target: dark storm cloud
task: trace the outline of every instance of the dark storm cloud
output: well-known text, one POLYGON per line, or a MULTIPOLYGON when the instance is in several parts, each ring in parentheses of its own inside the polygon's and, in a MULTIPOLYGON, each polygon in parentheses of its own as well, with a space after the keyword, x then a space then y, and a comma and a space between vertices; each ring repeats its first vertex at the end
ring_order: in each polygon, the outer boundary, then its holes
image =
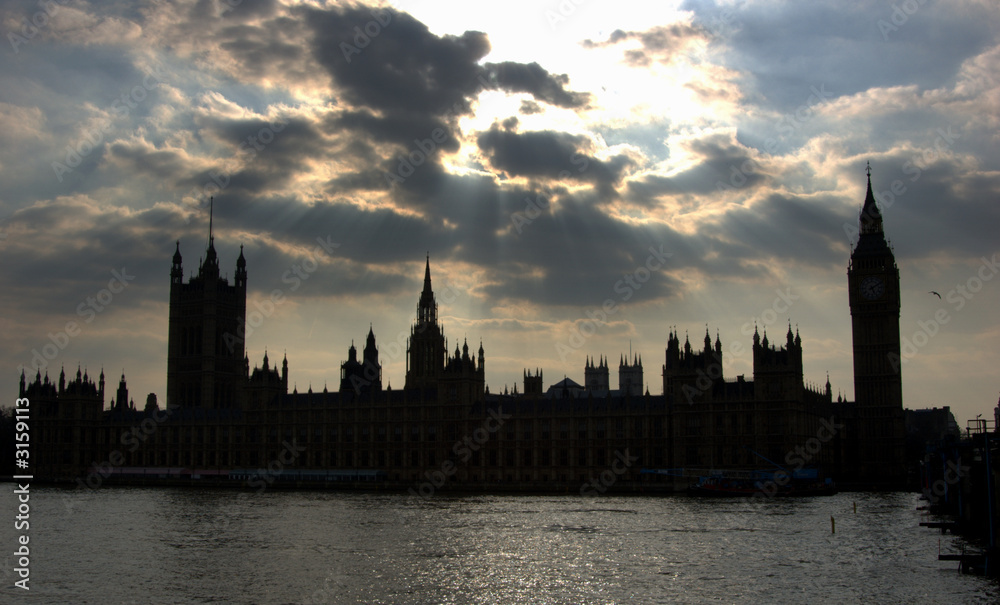
POLYGON ((0 278, 6 283, 17 284, 17 300, 4 300, 9 308, 19 308, 25 314, 75 315, 78 304, 88 296, 93 296, 111 277, 111 271, 124 269, 135 278, 117 299, 115 308, 135 308, 150 300, 163 301, 156 278, 163 276, 163 249, 172 248, 172 237, 189 231, 179 211, 161 206, 132 214, 114 209, 100 209, 83 200, 60 199, 52 202, 42 203, 17 211, 7 221, 8 236, 4 251, 7 261, 0 271, 0 278), (45 246, 34 245, 42 237, 48 242, 45 246))
POLYGON ((370 9, 357 6, 336 8, 323 11, 308 10, 303 13, 314 30, 314 57, 332 77, 336 94, 355 109, 344 111, 340 119, 346 124, 388 141, 411 144, 413 138, 427 138, 435 128, 455 125, 457 118, 472 113, 472 101, 484 90, 530 93, 535 100, 562 107, 583 107, 589 95, 565 90, 569 79, 564 75, 552 75, 538 65, 508 62, 480 65, 479 61, 490 52, 488 37, 482 32, 466 32, 460 36, 436 36, 410 15, 390 9, 370 9))
MULTIPOLYGON (((248 299, 267 298, 277 289, 291 299, 349 299, 364 295, 374 295, 392 298, 417 291, 413 286, 414 276, 400 274, 396 265, 387 265, 359 260, 347 260, 342 257, 330 255, 315 237, 301 253, 291 254, 274 245, 273 241, 258 241, 244 247, 248 276, 248 299)), ((216 246, 230 273, 240 249, 230 244, 224 249, 216 246)), ((337 254, 345 250, 349 244, 330 239, 321 238, 337 254)), ((200 254, 204 251, 199 248, 188 252, 200 254)))
MULTIPOLYGON (((31 82, 31 86, 4 86, 0 92, 0 101, 45 108, 85 97, 97 107, 110 109, 113 102, 135 85, 140 85, 146 74, 136 64, 134 58, 116 48, 90 47, 83 49, 76 45, 68 45, 37 49, 36 53, 29 53, 30 47, 17 54, 17 59, 0 62, 0 73, 6 78, 24 78, 31 82), (44 89, 47 96, 41 97, 36 96, 40 89, 44 89)), ((73 126, 71 116, 53 116, 55 126, 73 126)), ((130 110, 142 112, 148 104, 144 101, 130 110)))
POLYGON ((709 37, 703 29, 683 23, 675 23, 667 26, 658 26, 642 32, 617 30, 613 31, 608 40, 596 42, 587 38, 583 43, 584 48, 598 48, 612 46, 631 40, 637 40, 642 47, 639 49, 626 49, 624 53, 625 62, 634 66, 646 66, 655 61, 665 63, 672 61, 677 54, 682 52, 692 41, 705 39, 709 37))
POLYGON ((497 88, 510 92, 523 92, 531 94, 535 99, 558 107, 571 108, 586 108, 591 94, 568 91, 564 88, 570 82, 567 75, 552 75, 537 63, 526 64, 509 62, 488 63, 483 66, 483 71, 489 81, 494 83, 497 88))
MULTIPOLYGON (((635 302, 674 294, 680 286, 671 272, 699 263, 705 243, 696 238, 688 239, 664 227, 645 227, 624 223, 600 211, 594 195, 572 196, 565 192, 552 196, 558 209, 538 217, 519 233, 512 227, 514 214, 524 208, 525 201, 553 191, 530 188, 500 188, 492 178, 439 174, 407 182, 405 191, 425 207, 434 206, 434 217, 448 217, 448 226, 437 218, 417 217, 387 208, 370 210, 349 202, 305 204, 293 198, 246 198, 225 193, 216 198, 216 225, 224 233, 267 233, 267 239, 310 249, 318 236, 339 243, 334 258, 349 263, 319 267, 304 296, 350 296, 366 289, 351 267, 363 266, 384 276, 382 283, 403 295, 419 285, 420 274, 399 280, 389 277, 399 261, 418 262, 427 249, 435 261, 459 261, 486 268, 502 285, 484 287, 481 292, 498 300, 530 301, 537 304, 574 305, 590 301, 601 302, 614 294, 615 283, 645 264, 652 245, 657 251, 679 253, 682 260, 656 276, 636 295, 635 302), (544 278, 525 277, 524 267, 542 268, 544 278), (424 187, 438 191, 431 197, 423 193, 424 187)), ((251 285, 256 288, 280 287, 280 276, 298 259, 271 246, 248 242, 246 254, 251 271, 251 285)))
POLYGON ((586 306, 599 305, 607 298, 623 297, 614 290, 619 281, 641 269, 651 257, 657 267, 650 279, 628 297, 633 302, 673 297, 679 290, 680 283, 673 275, 691 261, 684 237, 664 225, 637 226, 623 222, 600 211, 597 201, 591 196, 579 197, 565 194, 554 199, 557 210, 543 213, 518 231, 512 230, 506 236, 511 241, 500 241, 506 253, 491 268, 500 279, 498 285, 485 287, 484 291, 495 300, 524 300, 546 305, 586 306), (662 255, 671 255, 665 261, 654 254, 653 250, 662 255), (542 271, 526 273, 524 267, 531 267, 542 271))
MULTIPOLYGON (((116 141, 108 147, 109 159, 120 163, 122 168, 134 175, 139 174, 162 180, 181 181, 181 177, 189 171, 189 161, 178 150, 156 150, 144 146, 122 141, 116 141)), ((204 182, 204 178, 197 181, 204 182)))
POLYGON ((329 181, 324 191, 332 195, 338 195, 356 191, 373 191, 388 190, 389 185, 385 177, 385 171, 374 169, 366 169, 368 170, 353 171, 341 174, 329 181))
MULTIPOLYGON (((443 156, 459 151, 461 134, 457 128, 458 119, 473 112, 473 102, 485 89, 531 94, 535 102, 572 108, 585 106, 589 96, 567 90, 568 77, 549 73, 537 64, 502 63, 479 65, 490 49, 488 38, 481 32, 467 32, 459 36, 437 36, 410 15, 390 9, 372 9, 354 6, 317 10, 304 10, 300 13, 313 29, 313 56, 332 78, 332 89, 340 104, 323 118, 322 129, 338 150, 328 152, 353 170, 348 174, 337 175, 326 187, 333 194, 390 189, 391 200, 401 208, 415 209, 438 228, 447 220, 462 223, 468 231, 479 233, 484 230, 466 218, 473 204, 477 209, 471 213, 482 217, 488 202, 479 197, 484 189, 494 195, 487 177, 450 178, 442 166, 443 156), (442 202, 442 197, 453 201, 456 190, 469 195, 462 203, 442 202), (454 219, 449 212, 456 211, 464 218, 454 219)), ((595 161, 591 178, 597 180, 600 174, 622 169, 615 164, 608 167, 595 161)))
MULTIPOLYGON (((202 139, 211 139, 218 143, 220 156, 207 161, 204 157, 186 155, 176 148, 158 149, 147 142, 134 140, 116 141, 108 146, 107 161, 101 167, 103 180, 107 181, 147 177, 160 189, 179 195, 209 196, 218 186, 230 194, 256 195, 283 188, 298 175, 309 170, 310 163, 328 155, 326 138, 316 123, 303 118, 245 119, 202 118, 196 120, 202 139), (236 168, 231 162, 227 170, 225 158, 237 161, 236 168)), ((92 156, 101 157, 99 151, 92 156)))
MULTIPOLYGON (((208 212, 197 213, 191 221, 178 206, 161 205, 131 214, 114 209, 97 209, 86 202, 63 199, 20 210, 6 222, 5 258, 9 260, 0 270, 0 279, 18 286, 16 300, 5 301, 12 306, 26 305, 31 313, 74 314, 77 303, 94 293, 95 285, 112 277, 109 271, 125 269, 136 278, 118 300, 115 308, 133 308, 166 299, 167 276, 176 241, 180 241, 185 277, 196 271, 207 246, 208 212), (55 238, 51 244, 41 249, 31 244, 42 234, 55 238), (86 255, 78 252, 86 239, 86 255)), ((427 247, 436 253, 444 249, 435 243, 442 234, 425 221, 384 209, 364 210, 348 203, 307 205, 293 198, 249 198, 226 190, 214 202, 215 245, 223 274, 232 277, 241 242, 245 245, 250 289, 258 293, 288 287, 289 271, 310 257, 321 260, 300 294, 307 297, 354 296, 359 292, 387 292, 409 286, 409 276, 394 275, 399 260, 418 260, 427 247)))
MULTIPOLYGON (((268 17, 273 16, 281 5, 275 0, 239 0, 238 2, 234 0, 221 0, 216 4, 220 5, 221 12, 221 16, 230 21, 241 21, 255 18, 268 17)), ((199 2, 199 4, 212 4, 209 2, 199 2)))
POLYGON ((324 157, 327 141, 316 123, 303 118, 276 117, 270 120, 261 119, 233 120, 228 119, 203 121, 205 128, 216 136, 220 142, 234 146, 237 153, 245 155, 254 160, 259 159, 269 164, 277 164, 276 168, 283 170, 293 170, 302 168, 306 159, 324 157))
POLYGON ((295 68, 301 66, 303 57, 308 53, 299 42, 293 39, 293 35, 303 33, 301 25, 292 19, 280 19, 269 23, 262 27, 243 25, 224 28, 219 34, 221 41, 219 47, 240 60, 241 65, 245 70, 241 77, 263 76, 283 67, 295 68), (285 34, 281 40, 277 34, 285 34))
MULTIPOLYGON (((250 232, 263 231, 275 239, 309 245, 314 231, 327 233, 341 245, 338 255, 374 270, 405 259, 416 260, 429 248, 433 259, 459 261, 486 268, 496 283, 478 290, 493 300, 527 301, 543 305, 601 304, 607 298, 623 298, 621 281, 644 265, 654 250, 674 255, 641 290, 633 293, 632 303, 677 295, 682 285, 677 276, 692 269, 722 277, 742 278, 762 272, 750 261, 769 260, 769 250, 754 251, 744 244, 731 242, 713 230, 686 236, 660 224, 639 225, 626 223, 602 211, 597 193, 572 195, 565 190, 533 187, 502 187, 488 177, 447 174, 435 168, 417 173, 397 190, 396 199, 428 211, 422 219, 383 208, 370 212, 350 203, 318 204, 308 208, 294 199, 250 200, 221 220, 237 222, 233 229, 250 232), (551 207, 517 231, 514 216, 523 211, 527 200, 549 199, 551 207)), ((278 275, 291 259, 264 257, 260 271, 266 275, 278 275)), ((332 283, 317 286, 309 295, 336 295, 344 291, 332 283)), ((400 294, 415 286, 402 283, 400 294)), ((766 237, 779 238, 773 230, 766 237)))
POLYGON ((424 25, 408 14, 389 9, 371 9, 359 6, 319 10, 308 10, 304 13, 314 31, 315 39, 313 51, 317 59, 333 78, 339 93, 351 104, 384 112, 397 112, 441 116, 449 112, 466 113, 470 108, 467 96, 478 87, 477 78, 480 73, 479 60, 489 52, 490 46, 486 34, 479 32, 467 32, 461 36, 436 36, 424 25), (370 23, 369 30, 375 37, 365 33, 364 29, 370 23))
POLYGON ((531 115, 541 113, 543 110, 541 106, 536 102, 527 100, 523 100, 519 110, 521 114, 526 115, 531 115))
MULTIPOLYGON (((216 225, 227 231, 238 233, 265 233, 268 239, 288 245, 309 248, 316 246, 316 238, 328 238, 339 244, 333 257, 359 263, 390 266, 393 262, 417 259, 429 247, 433 252, 445 249, 439 242, 448 242, 446 234, 433 224, 423 219, 387 208, 368 209, 347 201, 306 203, 292 196, 271 196, 249 197, 224 193, 215 200, 216 225)), ((286 264, 289 259, 282 257, 280 252, 277 260, 269 259, 269 263, 286 264)), ((330 284, 336 290, 339 286, 330 284)))
POLYGON ((845 222, 857 219, 845 213, 840 199, 832 196, 797 196, 773 193, 747 207, 741 206, 730 207, 721 217, 704 221, 699 225, 699 234, 714 241, 714 247, 720 258, 736 267, 745 268, 756 262, 770 263, 779 258, 785 264, 798 264, 824 270, 844 261, 847 245, 842 226, 845 222))
POLYGON ((491 129, 480 134, 477 139, 478 147, 488 155, 490 163, 495 169, 506 172, 513 176, 537 177, 555 180, 572 179, 593 183, 606 189, 620 182, 626 170, 636 166, 636 161, 627 155, 618 155, 605 162, 586 153, 593 150, 588 138, 555 131, 534 131, 521 133, 504 130, 495 125, 491 129))
POLYGON ((324 129, 331 134, 346 131, 369 140, 393 143, 406 147, 411 147, 415 145, 414 139, 430 140, 437 129, 444 133, 431 143, 436 147, 450 152, 458 151, 459 142, 450 129, 450 125, 438 117, 427 115, 410 115, 392 114, 377 116, 369 109, 357 109, 331 114, 324 124, 324 129))
POLYGON ((751 155, 750 149, 735 143, 730 135, 713 135, 688 143, 688 150, 700 159, 689 169, 668 177, 656 174, 646 175, 628 182, 625 199, 644 207, 656 207, 661 196, 678 196, 679 200, 689 204, 699 204, 703 201, 691 196, 709 195, 738 190, 748 194, 761 187, 768 185, 771 181, 766 172, 766 166, 751 155))

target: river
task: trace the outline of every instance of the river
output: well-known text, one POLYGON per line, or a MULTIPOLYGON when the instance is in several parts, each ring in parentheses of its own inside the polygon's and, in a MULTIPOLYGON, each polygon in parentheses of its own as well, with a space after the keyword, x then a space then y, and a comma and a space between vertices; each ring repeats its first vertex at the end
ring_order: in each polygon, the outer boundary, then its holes
POLYGON ((261 494, 228 490, 123 487, 94 490, 31 486, 29 592, 13 586, 17 568, 14 486, 2 485, 0 509, 9 519, 0 531, 3 558, 1 603, 145 604, 150 603, 603 603, 994 603, 1000 601, 1000 588, 995 581, 956 573, 957 563, 937 561, 938 550, 957 552, 963 539, 918 526, 926 518, 917 495, 848 493, 812 499, 696 499, 680 496, 480 496, 423 498, 404 494, 269 491, 261 494))

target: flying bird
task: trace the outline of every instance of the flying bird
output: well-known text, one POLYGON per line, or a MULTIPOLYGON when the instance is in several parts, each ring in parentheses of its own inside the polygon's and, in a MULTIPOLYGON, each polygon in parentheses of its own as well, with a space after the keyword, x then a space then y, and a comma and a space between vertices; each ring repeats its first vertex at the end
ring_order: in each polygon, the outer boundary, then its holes
POLYGON ((936 296, 940 299, 941 299, 941 295, 938 292, 934 291, 930 291, 928 292, 936 296))

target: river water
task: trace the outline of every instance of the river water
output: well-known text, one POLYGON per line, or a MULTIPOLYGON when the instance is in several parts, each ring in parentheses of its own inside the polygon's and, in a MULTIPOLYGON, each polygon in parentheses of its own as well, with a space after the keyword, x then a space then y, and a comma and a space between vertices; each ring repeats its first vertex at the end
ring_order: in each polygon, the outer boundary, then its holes
POLYGON ((403 494, 301 492, 270 491, 260 494, 227 490, 108 488, 94 491, 32 486, 30 501, 30 592, 13 587, 17 533, 12 526, 17 507, 11 483, 0 486, 0 510, 8 519, 0 530, 2 603, 258 603, 262 604, 363 603, 991 603, 1000 602, 1000 588, 995 581, 957 573, 957 563, 937 561, 938 550, 957 552, 963 540, 917 525, 927 519, 916 494, 844 494, 816 499, 704 500, 685 497, 599 496, 486 496, 421 498, 403 494))

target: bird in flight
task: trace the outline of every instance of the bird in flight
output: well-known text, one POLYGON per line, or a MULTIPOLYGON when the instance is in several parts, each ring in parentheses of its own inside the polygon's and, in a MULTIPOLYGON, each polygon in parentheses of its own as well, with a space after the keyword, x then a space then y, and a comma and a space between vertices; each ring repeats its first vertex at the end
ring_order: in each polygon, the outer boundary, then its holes
POLYGON ((941 295, 938 292, 934 291, 930 291, 928 292, 936 296, 940 299, 941 299, 941 295))

